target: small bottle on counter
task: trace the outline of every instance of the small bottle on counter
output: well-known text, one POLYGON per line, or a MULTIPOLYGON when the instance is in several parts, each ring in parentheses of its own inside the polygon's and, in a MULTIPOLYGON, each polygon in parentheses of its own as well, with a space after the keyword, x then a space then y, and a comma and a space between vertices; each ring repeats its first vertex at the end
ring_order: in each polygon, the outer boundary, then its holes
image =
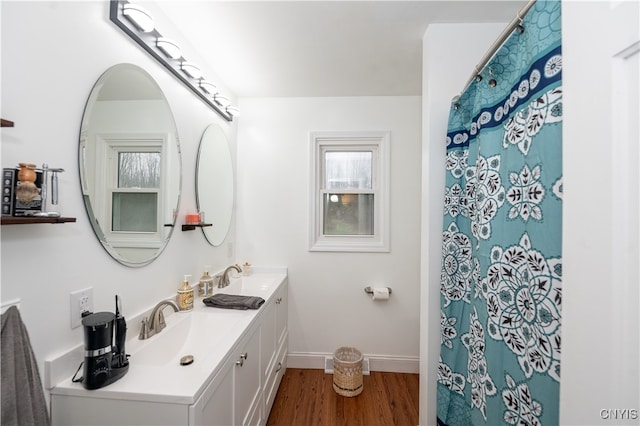
POLYGON ((251 275, 252 272, 251 265, 250 263, 245 261, 241 266, 242 274, 243 276, 247 276, 251 275))
POLYGON ((212 276, 209 273, 210 266, 207 265, 203 274, 199 281, 198 286, 198 297, 205 297, 213 294, 214 280, 212 276))
POLYGON ((189 283, 189 279, 192 275, 184 275, 184 280, 181 287, 178 290, 176 298, 177 299, 177 303, 181 311, 185 311, 193 309, 194 295, 194 291, 193 287, 189 283))

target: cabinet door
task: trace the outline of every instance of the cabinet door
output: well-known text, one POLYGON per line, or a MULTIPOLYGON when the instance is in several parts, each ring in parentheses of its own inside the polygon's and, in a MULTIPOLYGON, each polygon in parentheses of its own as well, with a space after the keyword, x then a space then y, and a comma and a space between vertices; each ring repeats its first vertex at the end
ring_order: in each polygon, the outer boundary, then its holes
POLYGON ((264 306, 264 310, 262 314, 261 329, 261 367, 263 384, 270 373, 275 359, 277 345, 276 324, 276 300, 272 299, 268 305, 264 306))
POLYGON ((276 347, 281 344, 285 337, 287 333, 288 317, 288 287, 286 279, 285 281, 278 291, 275 301, 276 305, 276 323, 277 343, 276 347))
POLYGON ((233 385, 234 371, 233 364, 228 362, 217 375, 198 400, 189 410, 190 425, 207 425, 226 426, 233 425, 233 385))
POLYGON ((249 422, 252 409, 259 403, 260 391, 260 328, 256 327, 248 333, 248 337, 235 353, 236 355, 234 366, 234 395, 235 425, 245 425, 249 422))

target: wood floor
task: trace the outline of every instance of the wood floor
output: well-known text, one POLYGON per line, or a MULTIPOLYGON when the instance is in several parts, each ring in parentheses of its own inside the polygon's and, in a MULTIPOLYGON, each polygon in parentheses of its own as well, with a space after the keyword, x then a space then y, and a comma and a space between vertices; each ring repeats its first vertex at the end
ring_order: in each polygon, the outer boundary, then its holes
POLYGON ((412 426, 418 425, 419 387, 419 376, 415 374, 372 372, 368 375, 363 376, 363 392, 355 397, 344 397, 337 394, 332 387, 332 375, 318 369, 287 369, 284 375, 267 422, 267 426, 412 426))

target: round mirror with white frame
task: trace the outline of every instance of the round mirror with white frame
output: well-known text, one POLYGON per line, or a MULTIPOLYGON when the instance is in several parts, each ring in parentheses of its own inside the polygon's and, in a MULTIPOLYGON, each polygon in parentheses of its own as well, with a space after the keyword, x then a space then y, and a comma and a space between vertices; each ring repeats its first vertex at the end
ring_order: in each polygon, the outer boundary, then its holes
POLYGON ((160 87, 146 71, 134 64, 118 64, 105 71, 95 84, 87 102, 81 125, 79 149, 79 164, 82 193, 87 213, 95 233, 103 247, 115 260, 127 266, 136 267, 147 265, 157 258, 165 248, 173 232, 179 205, 181 185, 181 156, 177 130, 171 109, 160 87))
POLYGON ((231 153, 226 136, 222 128, 212 123, 206 129, 201 139, 199 147, 196 168, 196 193, 198 209, 205 214, 205 221, 213 226, 201 228, 207 241, 214 246, 221 245, 229 231, 232 219, 234 200, 234 177, 231 153))

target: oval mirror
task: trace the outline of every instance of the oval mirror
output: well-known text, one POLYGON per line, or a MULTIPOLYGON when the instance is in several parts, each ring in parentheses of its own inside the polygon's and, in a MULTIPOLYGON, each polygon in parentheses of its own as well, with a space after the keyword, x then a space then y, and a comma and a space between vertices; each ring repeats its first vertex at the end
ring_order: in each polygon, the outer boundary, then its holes
POLYGON ((196 169, 196 193, 198 209, 205 214, 205 222, 212 223, 212 227, 202 227, 206 239, 212 246, 219 246, 225 239, 231 224, 234 200, 234 180, 232 160, 227 139, 221 127, 211 124, 205 131, 200 141, 196 169))
POLYGON ((96 235, 107 252, 116 260, 125 265, 135 267, 146 265, 158 257, 167 245, 175 225, 180 196, 181 180, 181 158, 177 130, 171 110, 161 89, 151 76, 140 67, 130 64, 118 64, 108 69, 97 81, 88 99, 82 120, 79 149, 79 166, 83 198, 88 216, 96 235))

